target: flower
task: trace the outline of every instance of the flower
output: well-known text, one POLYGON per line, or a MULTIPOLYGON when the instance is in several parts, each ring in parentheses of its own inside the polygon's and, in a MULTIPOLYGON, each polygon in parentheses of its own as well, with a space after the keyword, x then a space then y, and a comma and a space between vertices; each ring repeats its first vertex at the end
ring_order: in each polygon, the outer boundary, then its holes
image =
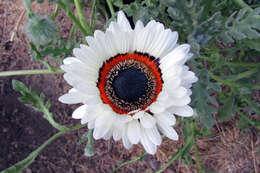
POLYGON ((132 29, 127 19, 122 11, 119 11, 116 22, 111 22, 108 29, 104 32, 98 30, 94 32, 94 37, 86 37, 89 46, 80 45, 80 48, 74 48, 73 53, 75 57, 69 57, 64 60, 64 64, 60 67, 65 71, 64 78, 73 88, 66 94, 60 97, 59 100, 64 103, 69 104, 84 103, 73 112, 72 117, 76 119, 81 119, 82 124, 88 123, 88 129, 94 129, 93 136, 96 140, 102 138, 106 140, 113 137, 115 141, 122 139, 123 145, 128 149, 134 144, 141 143, 146 151, 151 154, 155 154, 158 146, 162 143, 161 133, 172 140, 178 140, 178 134, 172 127, 176 122, 175 115, 189 117, 193 115, 193 109, 189 106, 191 91, 191 84, 197 81, 197 78, 193 72, 189 71, 189 67, 183 64, 193 55, 189 51, 191 47, 187 44, 177 45, 178 33, 169 29, 165 29, 163 24, 152 20, 145 27, 141 21, 137 21, 134 29, 132 29))

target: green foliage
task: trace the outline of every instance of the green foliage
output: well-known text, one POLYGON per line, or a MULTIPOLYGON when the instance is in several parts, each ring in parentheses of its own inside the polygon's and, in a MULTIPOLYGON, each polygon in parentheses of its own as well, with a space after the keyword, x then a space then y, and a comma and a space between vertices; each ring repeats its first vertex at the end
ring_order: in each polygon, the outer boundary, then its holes
POLYGON ((93 136, 93 130, 91 129, 89 130, 87 131, 89 132, 84 133, 81 138, 79 142, 78 141, 78 145, 82 144, 83 143, 87 140, 88 141, 86 147, 85 145, 84 154, 85 156, 90 157, 94 155, 93 136))
POLYGON ((193 85, 192 92, 193 90, 192 99, 192 104, 196 111, 199 116, 200 121, 207 127, 209 128, 213 126, 215 124, 215 120, 213 119, 212 115, 217 112, 217 109, 215 107, 219 105, 218 104, 215 98, 211 96, 210 95, 209 89, 206 89, 212 85, 212 84, 210 81, 209 75, 207 70, 205 68, 197 73, 196 73, 199 77, 199 81, 195 84, 193 85), (216 106, 214 107, 213 105, 212 107, 212 104, 216 106))
POLYGON ((58 38, 59 34, 57 27, 55 22, 48 17, 37 14, 32 14, 29 18, 26 25, 25 31, 27 35, 31 42, 38 46, 39 45, 45 45, 58 38))
POLYGON ((233 94, 231 94, 231 95, 224 98, 223 106, 218 110, 218 118, 220 122, 227 121, 232 117, 234 116, 233 107, 234 109, 235 98, 233 94))
POLYGON ((42 92, 39 97, 35 90, 31 88, 27 88, 22 82, 15 80, 12 81, 13 89, 19 92, 23 95, 18 99, 22 102, 26 102, 27 103, 26 105, 33 108, 34 109, 43 113, 43 117, 47 120, 48 120, 51 125, 57 129, 62 131, 67 129, 68 128, 59 124, 53 119, 53 115, 50 111, 51 104, 49 100, 45 102, 45 96, 42 92))
MULTIPOLYGON (((34 14, 30 5, 33 0, 23 0, 28 14, 28 21, 26 27, 26 33, 31 42, 30 45, 32 52, 32 59, 37 60, 44 64, 50 71, 57 69, 49 65, 45 58, 48 57, 60 63, 62 58, 70 55, 74 47, 78 47, 81 41, 78 37, 79 30, 83 36, 92 35, 95 25, 102 25, 105 30, 111 21, 116 19, 116 15, 114 12, 113 5, 126 13, 129 18, 134 22, 140 20, 147 24, 150 20, 154 20, 164 23, 165 27, 179 32, 179 44, 188 42, 191 46, 191 50, 194 55, 192 59, 188 62, 188 65, 200 80, 192 86, 192 100, 191 105, 194 109, 195 113, 194 119, 185 119, 181 122, 183 126, 182 130, 185 143, 183 147, 173 154, 166 166, 158 170, 158 173, 163 171, 174 161, 180 158, 187 164, 193 164, 193 158, 189 151, 193 145, 196 153, 196 138, 206 136, 212 134, 211 127, 215 125, 216 119, 221 122, 229 121, 232 117, 236 117, 238 125, 241 129, 248 130, 252 128, 260 129, 260 122, 255 115, 260 115, 260 110, 254 94, 254 90, 259 89, 260 75, 260 65, 259 61, 260 43, 260 0, 251 0, 241 1, 235 5, 233 1, 223 0, 137 0, 131 3, 126 4, 121 0, 98 0, 87 3, 82 0, 78 2, 79 7, 88 6, 92 8, 89 24, 84 22, 83 14, 79 13, 76 16, 72 10, 74 0, 47 0, 56 3, 58 8, 63 10, 73 23, 68 39, 61 39, 59 34, 58 25, 52 20, 58 15, 59 10, 51 17, 34 14), (107 4, 109 2, 113 2, 112 7, 107 4), (251 6, 244 8, 248 4, 251 6), (81 20, 78 19, 81 14, 81 20)), ((19 100, 27 103, 27 105, 43 113, 43 117, 49 121, 53 126, 61 132, 65 132, 69 129, 61 125, 54 121, 53 116, 50 110, 51 105, 49 101, 45 101, 45 94, 38 95, 34 89, 28 88, 21 82, 14 80, 13 85, 14 90, 19 91, 22 95, 19 100)), ((27 158, 8 169, 0 173, 7 173, 22 172, 24 168, 30 165, 41 150, 42 148, 30 154, 27 158)), ((90 130, 83 135, 78 144, 88 141, 83 154, 89 157, 94 154, 92 130, 90 130)), ((128 164, 143 159, 145 154, 135 159, 121 164, 117 169, 128 164)), ((202 168, 199 162, 196 154, 196 162, 200 172, 202 168)), ((37 0, 39 4, 45 0, 37 0)))
POLYGON ((224 36, 223 38, 228 42, 230 42, 234 41, 234 39, 238 40, 247 39, 259 39, 260 37, 260 30, 259 32, 260 24, 260 8, 258 8, 254 9, 251 13, 248 14, 247 12, 248 8, 243 8, 245 9, 242 9, 238 12, 236 11, 226 20, 225 25, 225 31, 223 32, 224 36))
POLYGON ((95 154, 94 150, 93 141, 93 131, 91 128, 88 132, 87 136, 88 140, 87 144, 84 150, 84 154, 85 156, 90 157, 94 155, 95 154))

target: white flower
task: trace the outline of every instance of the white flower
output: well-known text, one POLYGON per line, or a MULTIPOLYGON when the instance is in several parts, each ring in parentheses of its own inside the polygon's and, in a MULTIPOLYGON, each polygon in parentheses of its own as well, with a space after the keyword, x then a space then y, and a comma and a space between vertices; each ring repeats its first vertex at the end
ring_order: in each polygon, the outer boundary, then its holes
POLYGON ((178 33, 169 29, 165 29, 163 24, 152 20, 145 27, 141 21, 138 20, 133 30, 124 14, 121 10, 118 14, 117 22, 111 22, 108 29, 104 32, 98 30, 94 32, 94 37, 86 37, 89 46, 83 45, 73 50, 74 57, 69 57, 64 60, 64 64, 60 67, 65 71, 64 78, 73 88, 67 93, 59 98, 60 101, 67 104, 73 104, 82 103, 83 105, 78 108, 73 112, 72 117, 76 119, 81 119, 82 124, 88 123, 88 129, 94 129, 93 135, 95 139, 105 138, 106 140, 113 136, 116 141, 122 139, 124 146, 128 149, 134 144, 141 143, 147 152, 151 154, 155 154, 158 146, 162 143, 161 134, 162 134, 173 140, 178 140, 178 135, 172 126, 176 123, 175 115, 189 117, 193 115, 193 110, 189 105, 191 92, 190 88, 192 83, 197 82, 197 77, 184 64, 192 55, 189 51, 191 47, 187 44, 177 45, 178 33))

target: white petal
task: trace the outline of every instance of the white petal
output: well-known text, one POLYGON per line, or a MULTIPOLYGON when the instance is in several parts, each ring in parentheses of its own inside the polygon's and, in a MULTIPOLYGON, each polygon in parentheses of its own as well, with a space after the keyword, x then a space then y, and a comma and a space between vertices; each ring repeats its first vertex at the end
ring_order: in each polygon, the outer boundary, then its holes
POLYGON ((82 117, 81 123, 84 124, 91 121, 95 120, 103 111, 102 105, 100 104, 95 105, 91 106, 87 105, 87 111, 84 117, 82 117))
POLYGON ((137 144, 139 142, 140 138, 140 125, 138 121, 136 120, 132 120, 132 121, 128 123, 127 128, 127 134, 129 141, 133 144, 137 144))
POLYGON ((187 44, 183 44, 177 47, 171 52, 161 59, 160 64, 161 62, 160 67, 162 70, 163 71, 168 69, 172 66, 176 65, 177 64, 183 64, 186 60, 187 54, 190 48, 191 47, 187 44))
POLYGON ((100 111, 100 116, 99 114, 95 122, 95 128, 98 127, 106 126, 106 124, 110 124, 111 121, 112 123, 115 117, 113 114, 113 112, 108 111, 104 111, 102 114, 100 111))
POLYGON ((58 100, 63 103, 68 104, 73 104, 82 103, 85 99, 86 97, 83 95, 81 95, 77 92, 69 92, 71 93, 67 93, 61 96, 61 98, 60 96, 58 100))
POLYGON ((160 118, 157 118, 157 126, 160 131, 167 137, 173 140, 178 140, 178 135, 177 133, 171 126, 167 125, 167 123, 160 120, 160 118))
POLYGON ((132 31, 131 26, 128 20, 125 15, 122 11, 119 11, 118 14, 117 19, 117 23, 118 23, 120 27, 122 27, 123 30, 127 32, 131 31, 131 29, 132 31))
POLYGON ((87 36, 86 39, 89 45, 89 46, 93 51, 94 53, 95 51, 96 56, 100 61, 103 60, 103 61, 107 59, 109 57, 106 57, 106 53, 103 49, 101 45, 98 41, 98 40, 91 36, 87 36))
POLYGON ((156 119, 160 119, 160 121, 162 121, 169 126, 175 125, 176 123, 176 119, 174 115, 168 112, 162 112, 164 113, 156 114, 155 115, 156 119))
MULTIPOLYGON (((95 120, 88 122, 88 129, 93 129, 95 125, 95 120)), ((80 123, 83 124, 85 123, 80 123)))
POLYGON ((140 140, 143 146, 147 153, 151 154, 155 154, 157 149, 156 145, 151 142, 147 136, 143 128, 141 128, 141 138, 140 140))
POLYGON ((95 121, 95 120, 97 117, 99 115, 94 113, 92 114, 88 112, 87 112, 85 116, 83 116, 81 120, 81 124, 83 124, 91 122, 91 121, 95 121))
POLYGON ((111 126, 106 125, 108 126, 104 127, 95 127, 94 130, 93 135, 94 139, 97 139, 95 140, 103 138, 108 131, 109 131, 111 126))
POLYGON ((123 127, 122 131, 123 129, 122 139, 123 145, 124 145, 126 149, 130 149, 132 147, 132 143, 130 141, 127 136, 126 128, 124 125, 123 127))
POLYGON ((176 76, 172 77, 173 78, 166 80, 168 79, 164 80, 164 85, 166 89, 167 87, 167 91, 169 89, 174 89, 180 87, 181 83, 181 79, 179 77, 176 76))
POLYGON ((190 97, 187 95, 181 98, 175 98, 171 100, 171 105, 174 106, 184 106, 190 103, 191 101, 190 97))
POLYGON ((140 111, 136 113, 135 113, 133 117, 135 119, 139 119, 143 117, 145 113, 144 111, 140 111))
POLYGON ((189 84, 197 82, 198 78, 195 76, 194 72, 188 71, 183 71, 182 75, 183 77, 182 78, 182 82, 184 85, 188 83, 189 84))
POLYGON ((151 128, 155 125, 156 121, 154 117, 147 113, 146 112, 142 118, 140 118, 141 125, 145 128, 151 128))
POLYGON ((120 128, 121 127, 116 127, 115 129, 114 127, 113 135, 113 139, 116 141, 120 140, 122 137, 122 127, 120 128))
POLYGON ((186 106, 179 107, 173 106, 168 108, 168 111, 180 116, 187 117, 191 117, 193 114, 194 113, 192 108, 190 106, 186 105, 186 106))
POLYGON ((177 87, 179 88, 172 89, 168 89, 167 91, 169 95, 173 98, 181 98, 185 96, 186 94, 187 96, 187 89, 183 87, 177 87))
POLYGON ((144 27, 143 23, 141 22, 143 21, 138 20, 135 25, 134 31, 135 33, 139 33, 144 27))
POLYGON ((92 51, 92 49, 84 45, 79 45, 82 47, 80 48, 75 48, 73 49, 73 53, 76 57, 78 59, 82 62, 85 63, 88 68, 90 68, 98 70, 98 68, 102 65, 102 61, 100 61, 96 54, 92 51))
POLYGON ((68 65, 75 62, 81 62, 79 60, 73 57, 67 57, 69 58, 65 58, 63 61, 64 64, 67 65, 68 65))
POLYGON ((160 145, 162 141, 161 135, 160 135, 159 131, 158 131, 156 126, 152 127, 154 128, 146 129, 144 129, 146 134, 150 140, 152 142, 156 145, 160 145))
POLYGON ((149 108, 152 113, 160 113, 165 111, 165 109, 164 105, 158 104, 161 102, 154 102, 149 108))
POLYGON ((113 130, 115 130, 111 127, 107 133, 105 134, 103 138, 106 140, 110 139, 113 134, 113 130))
POLYGON ((72 118, 76 119, 80 119, 86 114, 87 110, 87 106, 85 105, 83 105, 79 107, 72 113, 72 118))

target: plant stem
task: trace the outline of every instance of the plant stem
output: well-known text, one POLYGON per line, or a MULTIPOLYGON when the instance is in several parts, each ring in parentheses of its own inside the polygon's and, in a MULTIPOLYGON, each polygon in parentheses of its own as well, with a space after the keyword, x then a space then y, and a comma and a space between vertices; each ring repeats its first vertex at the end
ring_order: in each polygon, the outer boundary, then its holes
POLYGON ((94 26, 95 12, 96 8, 96 0, 92 0, 91 13, 90 24, 90 26, 93 30, 94 26))
POLYGON ((23 170, 27 167, 31 165, 34 160, 43 149, 52 142, 59 137, 63 135, 72 131, 74 131, 86 126, 88 124, 83 124, 82 126, 81 124, 69 128, 63 129, 65 130, 60 131, 51 137, 46 141, 38 148, 30 154, 23 160, 17 163, 11 167, 8 168, 0 172, 1 173, 19 172, 23 172, 23 170))
POLYGON ((112 16, 116 15, 115 14, 115 13, 112 2, 110 1, 112 0, 106 0, 107 3, 112 16))
POLYGON ((200 161, 199 154, 198 146, 195 140, 194 145, 195 155, 196 159, 196 163, 198 168, 198 172, 201 173, 203 173, 204 172, 200 161))
POLYGON ((29 75, 44 74, 60 74, 64 73, 64 71, 60 69, 55 69, 54 71, 46 69, 46 70, 39 69, 37 70, 22 70, 12 71, 8 71, 0 72, 0 77, 9 76, 25 75, 29 75))
POLYGON ((184 146, 171 156, 171 157, 166 165, 155 172, 156 173, 161 173, 167 169, 171 164, 181 156, 183 155, 184 151, 185 151, 191 147, 194 142, 194 137, 192 136, 188 136, 187 139, 188 137, 187 141, 184 146))
POLYGON ((84 28, 73 13, 61 0, 58 0, 57 3, 58 5, 67 15, 75 24, 80 30, 83 35, 83 36, 87 36, 88 34, 92 34, 90 33, 84 29, 84 28))
POLYGON ((258 68, 254 68, 252 69, 247 71, 237 74, 235 78, 229 80, 233 82, 244 78, 247 78, 254 74, 258 72, 258 68))
POLYGON ((255 122, 250 119, 240 111, 237 113, 246 121, 257 129, 260 130, 260 126, 258 126, 255 122))
POLYGON ((34 14, 33 13, 32 9, 30 5, 30 1, 27 0, 23 0, 24 5, 27 12, 28 17, 30 17, 34 14))
POLYGON ((234 3, 241 8, 243 8, 247 7, 248 8, 248 12, 252 12, 254 10, 249 6, 242 0, 233 0, 234 3))
POLYGON ((120 169, 122 167, 126 166, 126 165, 134 163, 134 162, 142 160, 147 153, 145 151, 143 154, 136 158, 122 163, 116 168, 111 172, 117 172, 119 168, 120 169))
POLYGON ((92 33, 92 31, 90 27, 89 26, 86 21, 86 17, 85 17, 80 3, 79 0, 74 0, 75 5, 77 10, 77 12, 79 19, 80 23, 88 33, 92 33))
POLYGON ((55 11, 54 12, 50 17, 53 21, 57 16, 59 12, 59 7, 56 3, 55 11))

